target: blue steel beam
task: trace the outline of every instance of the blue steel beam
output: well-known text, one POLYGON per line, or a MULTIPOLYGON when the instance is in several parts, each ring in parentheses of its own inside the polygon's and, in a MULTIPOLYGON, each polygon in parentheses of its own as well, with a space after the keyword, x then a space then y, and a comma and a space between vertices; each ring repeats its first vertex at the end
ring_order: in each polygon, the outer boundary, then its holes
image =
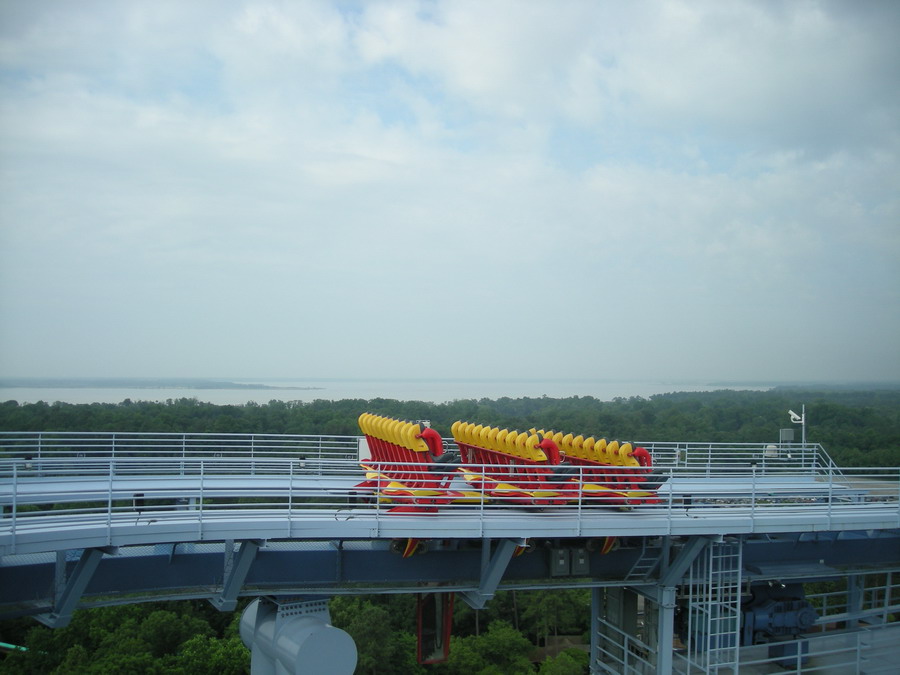
MULTIPOLYGON (((483 559, 480 539, 444 547, 430 541, 428 553, 405 559, 390 551, 387 541, 345 542, 338 548, 331 542, 268 542, 256 552, 237 597, 271 593, 312 593, 328 595, 347 592, 410 592, 426 582, 476 594, 490 592, 492 579, 483 559)), ((99 571, 90 578, 78 606, 86 606, 96 601, 118 603, 117 598, 214 598, 222 594, 222 543, 186 543, 172 551, 169 546, 124 548, 99 560, 99 571)), ((869 564, 885 568, 900 568, 900 531, 836 536, 758 536, 744 540, 745 578, 826 578, 835 572, 869 564)), ((52 592, 57 570, 54 555, 0 557, 0 617, 55 612, 57 607, 52 592)), ((551 582, 555 586, 622 584, 644 548, 637 537, 606 555, 591 554, 589 573, 581 577, 556 577, 551 582)), ((500 587, 539 588, 550 585, 549 550, 541 548, 508 560, 500 587)), ((88 579, 74 574, 75 562, 68 563, 69 579, 88 579)), ((652 579, 640 584, 642 592, 658 585, 652 579)), ((583 546, 583 540, 556 543, 560 546, 583 546)), ((75 587, 71 586, 67 596, 70 605, 75 587)), ((500 557, 492 571, 500 571, 500 557)), ((238 576, 233 577, 232 590, 237 584, 238 576)))
POLYGON ((482 540, 482 566, 480 583, 476 590, 461 593, 461 597, 474 609, 482 609, 494 595, 497 589, 517 546, 524 545, 525 541, 521 540, 502 539, 498 543, 493 555, 490 555, 491 545, 491 540, 482 540))
MULTIPOLYGON (((226 549, 226 564, 230 562, 230 569, 227 569, 222 592, 216 597, 211 599, 212 604, 221 611, 232 611, 236 609, 239 593, 246 579, 247 575, 259 549, 263 542, 258 540, 248 540, 241 543, 238 553, 235 557, 232 550, 226 549), (229 560, 232 555, 233 559, 229 560)), ((233 542, 226 542, 226 546, 233 546, 233 542)))
POLYGON ((658 583, 662 587, 672 587, 679 583, 696 558, 706 547, 711 540, 706 537, 696 536, 690 538, 677 555, 674 561, 668 565, 658 583))
POLYGON ((85 590, 88 586, 104 554, 104 550, 97 548, 83 550, 71 576, 64 583, 64 587, 58 595, 58 598, 52 610, 45 614, 39 614, 35 618, 48 626, 52 628, 64 627, 68 625, 76 608, 85 590))
MULTIPOLYGON (((311 593, 328 595, 347 592, 412 592, 421 583, 439 584, 455 590, 486 594, 494 583, 483 559, 480 539, 441 546, 432 541, 426 554, 404 559, 389 550, 388 541, 342 542, 337 548, 333 542, 293 541, 269 541, 256 552, 237 597, 271 593, 311 593)), ((115 555, 103 556, 84 590, 78 606, 141 596, 148 600, 179 597, 212 598, 220 596, 224 588, 222 543, 185 543, 178 545, 173 552, 170 546, 123 548, 115 555)), ((747 537, 743 548, 746 579, 789 578, 812 579, 833 576, 835 570, 848 570, 869 564, 883 568, 900 568, 900 531, 844 533, 840 536, 767 536, 747 537)), ((55 612, 65 606, 54 601, 53 590, 58 569, 54 555, 26 555, 0 557, 0 618, 55 612)), ((551 585, 583 586, 630 583, 624 581, 643 551, 640 539, 624 539, 622 546, 606 555, 595 553, 589 557, 589 572, 581 577, 556 577, 551 585)), ((500 587, 539 588, 550 585, 549 550, 541 548, 508 560, 500 587)), ((69 581, 88 579, 83 573, 74 574, 75 561, 67 563, 69 581)), ((67 586, 66 607, 76 600, 75 585, 67 586)), ((656 588, 659 582, 650 579, 640 584, 642 590, 656 588)), ((584 541, 573 540, 553 545, 583 547, 584 541)), ((234 573, 228 597, 232 596, 239 577, 234 573)), ((492 572, 501 571, 499 556, 492 572)), ((685 564, 688 559, 676 557, 669 569, 680 560, 685 564)))
MULTIPOLYGON (((676 588, 699 555, 707 548, 712 539, 702 536, 689 537, 678 551, 674 560, 663 567, 656 585, 640 591, 655 600, 658 610, 658 637, 656 671, 657 675, 667 675, 672 672, 672 657, 674 646, 674 637, 676 598, 676 588)), ((668 551, 668 540, 663 548, 668 551)))

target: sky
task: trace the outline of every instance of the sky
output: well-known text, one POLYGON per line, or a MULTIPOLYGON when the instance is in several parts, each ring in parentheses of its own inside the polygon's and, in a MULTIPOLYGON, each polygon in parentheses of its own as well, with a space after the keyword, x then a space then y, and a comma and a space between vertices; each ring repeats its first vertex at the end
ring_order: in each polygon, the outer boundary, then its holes
POLYGON ((369 1, 0 1, 0 376, 66 377, 387 378, 567 378, 745 381, 900 381, 900 2, 806 1, 403 0, 369 1))

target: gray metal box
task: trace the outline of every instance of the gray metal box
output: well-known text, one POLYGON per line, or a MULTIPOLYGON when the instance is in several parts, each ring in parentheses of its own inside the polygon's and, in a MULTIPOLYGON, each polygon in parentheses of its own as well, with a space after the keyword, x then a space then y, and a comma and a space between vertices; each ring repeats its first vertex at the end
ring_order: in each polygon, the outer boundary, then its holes
POLYGON ((571 574, 578 576, 586 576, 590 574, 590 568, 589 555, 587 550, 582 548, 576 548, 571 551, 571 574))
POLYGON ((567 549, 551 549, 550 553, 551 557, 550 562, 550 574, 552 577, 563 576, 568 576, 570 573, 570 551, 567 549))

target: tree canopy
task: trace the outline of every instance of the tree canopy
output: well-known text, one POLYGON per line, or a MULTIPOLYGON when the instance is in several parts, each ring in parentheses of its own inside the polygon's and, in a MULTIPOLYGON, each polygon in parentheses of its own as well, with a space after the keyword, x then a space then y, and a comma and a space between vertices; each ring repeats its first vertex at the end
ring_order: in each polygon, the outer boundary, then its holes
MULTIPOLYGON (((534 426, 639 441, 775 442, 780 428, 789 426, 787 411, 805 404, 809 419, 808 440, 822 444, 840 466, 900 466, 900 389, 875 390, 782 388, 769 391, 726 391, 672 394, 601 401, 590 397, 459 400, 441 404, 387 399, 269 403, 222 406, 186 399, 152 402, 124 401, 118 404, 0 403, 0 431, 102 431, 268 433, 357 435, 357 416, 367 411, 409 420, 428 419, 445 436, 456 419, 522 429, 534 426)), ((220 614, 208 603, 199 601, 139 604, 77 611, 69 627, 52 631, 28 618, 0 623, 4 641, 27 647, 27 651, 13 650, 0 660, 0 673, 169 673, 230 675, 249 672, 249 653, 236 633, 240 613, 220 614)), ((556 635, 581 635, 589 629, 589 591, 577 590, 498 592, 486 609, 476 612, 463 603, 456 603, 450 661, 428 667, 436 673, 575 675, 587 672, 587 654, 573 648, 534 664, 534 648, 556 635)), ((415 601, 413 595, 339 596, 331 600, 332 621, 355 638, 359 654, 357 674, 424 673, 427 669, 415 663, 415 601)))
POLYGON ((438 404, 377 398, 303 402, 270 401, 266 404, 216 405, 186 398, 153 403, 126 400, 117 404, 19 403, 11 400, 0 404, 0 430, 23 431, 110 431, 207 433, 270 433, 344 435, 358 435, 357 417, 367 411, 409 420, 428 419, 444 435, 449 435, 450 424, 459 419, 501 427, 524 429, 535 427, 634 441, 777 442, 779 429, 791 426, 786 412, 805 404, 809 421, 808 440, 822 444, 837 462, 845 466, 900 465, 900 389, 856 390, 850 388, 823 390, 784 387, 765 391, 722 391, 667 394, 600 401, 592 397, 467 399, 438 404))

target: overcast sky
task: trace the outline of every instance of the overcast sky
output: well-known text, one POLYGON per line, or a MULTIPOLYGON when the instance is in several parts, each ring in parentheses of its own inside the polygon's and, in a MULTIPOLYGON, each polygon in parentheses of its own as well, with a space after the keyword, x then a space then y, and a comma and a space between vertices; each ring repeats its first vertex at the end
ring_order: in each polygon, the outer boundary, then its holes
POLYGON ((900 380, 900 2, 538 1, 45 1, 0 1, 0 376, 378 377, 491 377, 755 380, 900 380))

